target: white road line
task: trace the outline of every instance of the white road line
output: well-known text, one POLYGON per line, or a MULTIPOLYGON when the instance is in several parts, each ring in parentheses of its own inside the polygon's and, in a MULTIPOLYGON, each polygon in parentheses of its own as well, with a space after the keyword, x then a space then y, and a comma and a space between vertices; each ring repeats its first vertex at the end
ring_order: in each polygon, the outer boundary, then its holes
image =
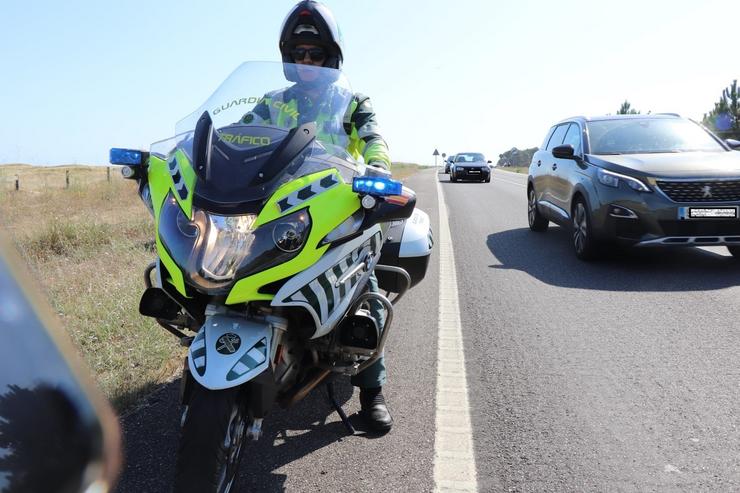
POLYGON ((434 478, 436 492, 477 491, 477 477, 473 445, 462 335, 458 297, 455 262, 446 206, 440 181, 436 179, 439 208, 439 238, 437 244, 439 249, 440 265, 439 300, 439 319, 436 400, 434 478))

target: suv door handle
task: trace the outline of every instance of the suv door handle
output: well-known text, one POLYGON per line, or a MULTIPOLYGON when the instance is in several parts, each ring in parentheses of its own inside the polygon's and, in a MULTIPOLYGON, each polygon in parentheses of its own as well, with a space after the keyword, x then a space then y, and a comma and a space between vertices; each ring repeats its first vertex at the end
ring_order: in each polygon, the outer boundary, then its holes
POLYGON ((557 163, 553 163, 552 168, 552 170, 556 170, 557 168, 557 163))
POLYGON ((542 162, 541 164, 541 160, 538 160, 537 163, 538 168, 540 165, 541 167, 542 162))

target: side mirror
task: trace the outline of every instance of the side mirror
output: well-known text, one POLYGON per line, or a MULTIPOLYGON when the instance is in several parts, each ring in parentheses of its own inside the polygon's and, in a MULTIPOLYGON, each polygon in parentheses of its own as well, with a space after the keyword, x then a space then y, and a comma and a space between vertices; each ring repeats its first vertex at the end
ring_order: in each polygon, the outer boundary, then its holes
POLYGON ((363 200, 363 206, 366 210, 366 214, 361 228, 366 229, 376 224, 380 223, 406 219, 412 215, 416 205, 416 196, 414 192, 404 186, 399 194, 376 199, 368 194, 364 199, 371 198, 375 200, 375 204, 366 204, 366 200, 363 200), (368 209, 366 205, 372 205, 368 209))
POLYGON ((574 148, 569 144, 561 145, 556 147, 552 149, 552 153, 555 158, 562 159, 575 159, 574 154, 574 148))
POLYGON ((726 139, 725 142, 731 149, 736 150, 740 150, 740 141, 733 139, 726 139))

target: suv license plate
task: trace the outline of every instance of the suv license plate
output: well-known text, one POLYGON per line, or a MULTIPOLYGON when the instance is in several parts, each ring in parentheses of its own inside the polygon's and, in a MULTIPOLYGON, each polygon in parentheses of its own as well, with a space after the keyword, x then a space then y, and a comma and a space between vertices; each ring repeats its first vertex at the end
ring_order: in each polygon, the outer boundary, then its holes
POLYGON ((679 219, 738 219, 738 207, 688 207, 688 208, 679 208, 679 219))

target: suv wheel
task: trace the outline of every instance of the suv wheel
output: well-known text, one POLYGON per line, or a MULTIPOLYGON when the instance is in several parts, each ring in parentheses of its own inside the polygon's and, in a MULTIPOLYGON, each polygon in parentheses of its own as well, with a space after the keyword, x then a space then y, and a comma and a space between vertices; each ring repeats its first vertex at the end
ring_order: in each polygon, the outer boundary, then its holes
POLYGON ((541 215, 537 207, 536 195, 533 188, 530 187, 528 197, 528 222, 530 230, 537 232, 543 232, 548 229, 549 221, 541 215))
POLYGON ((578 198, 573 207, 573 227, 572 236, 573 244, 576 256, 582 260, 591 260, 595 258, 597 253, 597 244, 593 237, 593 232, 589 213, 585 202, 582 198, 578 198))

